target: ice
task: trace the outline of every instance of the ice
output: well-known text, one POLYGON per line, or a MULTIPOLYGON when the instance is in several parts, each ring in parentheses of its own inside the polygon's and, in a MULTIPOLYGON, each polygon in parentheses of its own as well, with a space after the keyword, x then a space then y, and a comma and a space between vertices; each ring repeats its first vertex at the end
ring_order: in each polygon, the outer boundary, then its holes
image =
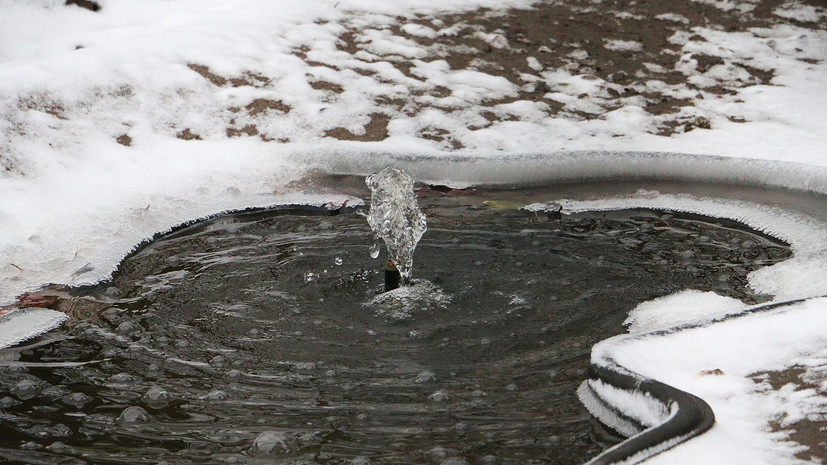
POLYGON ((368 217, 368 222, 374 234, 385 242, 389 256, 401 275, 403 283, 409 283, 413 264, 413 255, 417 244, 427 228, 426 217, 419 209, 413 189, 413 180, 399 168, 388 167, 378 173, 368 176, 366 182, 371 190, 371 205, 368 217))
POLYGON ((677 293, 640 304, 632 310, 624 323, 632 333, 647 332, 674 327, 704 319, 710 319, 720 317, 743 310, 747 306, 736 299, 719 295, 713 292, 706 292, 695 290, 685 290, 677 293))
POLYGON ((0 316, 0 327, 2 327, 2 331, 0 331, 0 348, 10 346, 45 333, 60 326, 67 318, 66 314, 57 311, 41 308, 26 308, 28 309, 17 310, 8 314, 0 316))

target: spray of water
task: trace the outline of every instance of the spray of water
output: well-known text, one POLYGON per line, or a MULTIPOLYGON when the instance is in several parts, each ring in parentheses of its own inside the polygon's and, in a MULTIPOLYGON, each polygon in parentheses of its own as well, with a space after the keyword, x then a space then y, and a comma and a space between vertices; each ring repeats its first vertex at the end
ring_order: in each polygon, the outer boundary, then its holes
POLYGON ((367 220, 375 235, 383 240, 388 250, 389 256, 399 271, 403 283, 409 282, 413 263, 413 253, 418 242, 427 228, 426 217, 419 209, 413 189, 413 180, 399 168, 389 167, 367 177, 366 182, 372 192, 370 211, 367 220))

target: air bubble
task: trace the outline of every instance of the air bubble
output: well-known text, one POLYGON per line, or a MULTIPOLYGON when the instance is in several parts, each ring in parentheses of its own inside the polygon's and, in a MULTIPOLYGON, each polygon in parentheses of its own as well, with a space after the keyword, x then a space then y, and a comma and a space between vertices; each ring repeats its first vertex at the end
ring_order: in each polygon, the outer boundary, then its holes
POLYGON ((25 379, 20 381, 12 387, 11 392, 16 397, 21 400, 28 400, 33 398, 40 393, 40 388, 37 383, 29 379, 25 379))
POLYGON ((284 454, 289 452, 290 448, 288 444, 288 438, 283 433, 275 432, 264 432, 258 435, 252 444, 252 452, 259 454, 284 454))
POLYGON ((148 412, 141 407, 136 406, 132 406, 125 409, 118 418, 117 421, 120 423, 145 423, 150 420, 150 416, 148 412))
POLYGON ((415 383, 424 383, 429 382, 435 380, 436 377, 434 372, 429 370, 425 370, 418 374, 417 378, 415 379, 415 383))
POLYGON ((211 400, 216 401, 225 400, 229 398, 229 395, 224 392, 225 391, 218 390, 214 390, 210 392, 204 397, 207 400, 211 400))
POLYGON ((429 396, 429 399, 435 402, 441 402, 445 400, 449 397, 447 391, 443 390, 438 390, 429 396))
POLYGON ((369 250, 370 257, 374 259, 378 258, 380 253, 380 245, 377 243, 373 243, 375 244, 372 244, 369 250))
POLYGON ((168 391, 158 386, 153 386, 145 393, 143 397, 144 401, 156 404, 169 402, 172 398, 168 391))

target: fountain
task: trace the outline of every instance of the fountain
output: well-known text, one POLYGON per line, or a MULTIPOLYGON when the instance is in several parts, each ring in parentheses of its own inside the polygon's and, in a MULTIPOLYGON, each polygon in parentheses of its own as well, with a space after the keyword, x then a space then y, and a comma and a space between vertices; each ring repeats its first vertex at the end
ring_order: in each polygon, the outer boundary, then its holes
POLYGON ((388 167, 383 170, 367 177, 366 183, 371 190, 371 203, 370 212, 367 219, 371 229, 377 238, 381 238, 387 246, 389 258, 385 266, 385 290, 388 291, 399 287, 400 283, 404 285, 410 284, 414 249, 427 228, 426 217, 419 209, 413 189, 413 180, 399 168, 388 167))

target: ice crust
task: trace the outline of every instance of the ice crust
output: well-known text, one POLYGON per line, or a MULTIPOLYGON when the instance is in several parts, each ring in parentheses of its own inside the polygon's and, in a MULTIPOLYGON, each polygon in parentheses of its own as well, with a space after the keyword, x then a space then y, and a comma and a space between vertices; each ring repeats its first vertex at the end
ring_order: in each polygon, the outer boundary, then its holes
POLYGON ((762 268, 748 275, 749 284, 758 292, 775 295, 778 300, 827 295, 827 225, 823 221, 808 215, 767 205, 723 198, 700 198, 688 195, 663 195, 656 191, 640 191, 633 195, 591 200, 554 199, 548 203, 537 203, 526 206, 527 210, 545 210, 550 205, 561 206, 566 213, 636 208, 648 208, 693 213, 735 220, 764 233, 789 243, 794 254, 793 258, 772 266, 762 268), (801 279, 802 273, 806 273, 807 279, 801 279))
POLYGON ((0 317, 0 348, 10 346, 50 331, 60 326, 67 318, 66 314, 56 311, 43 308, 27 308, 14 311, 0 317))

